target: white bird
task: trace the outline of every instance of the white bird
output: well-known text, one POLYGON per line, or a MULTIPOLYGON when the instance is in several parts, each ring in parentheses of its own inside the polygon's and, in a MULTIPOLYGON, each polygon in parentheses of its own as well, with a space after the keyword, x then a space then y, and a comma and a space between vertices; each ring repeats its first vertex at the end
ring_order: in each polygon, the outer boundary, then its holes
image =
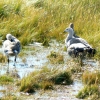
POLYGON ((74 35, 74 31, 71 27, 67 27, 69 28, 66 28, 64 32, 68 32, 69 33, 66 39, 65 38, 65 43, 68 49, 69 50, 67 50, 69 55, 75 54, 73 55, 77 56, 80 52, 84 52, 85 51, 87 53, 95 55, 93 54, 95 54, 95 50, 92 48, 93 47, 89 45, 87 41, 79 37, 75 37, 74 35))
POLYGON ((65 38, 65 42, 67 45, 68 48, 71 44, 81 43, 85 45, 87 47, 93 48, 88 44, 88 42, 87 41, 81 38, 75 38, 77 37, 73 36, 74 34, 74 30, 73 29, 69 27, 70 28, 66 28, 64 32, 68 32, 69 33, 66 39, 65 38))
POLYGON ((17 38, 10 34, 7 34, 6 37, 8 39, 3 42, 3 46, 2 46, 4 54, 7 56, 8 62, 8 66, 7 73, 9 73, 9 57, 11 56, 15 56, 14 63, 14 67, 15 65, 17 56, 20 52, 21 46, 20 42, 17 38))

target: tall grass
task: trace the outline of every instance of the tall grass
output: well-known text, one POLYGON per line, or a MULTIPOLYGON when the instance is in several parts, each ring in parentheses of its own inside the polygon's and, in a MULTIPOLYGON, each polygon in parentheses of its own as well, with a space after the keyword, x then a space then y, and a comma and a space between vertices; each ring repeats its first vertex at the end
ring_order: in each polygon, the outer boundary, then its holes
MULTIPOLYGON (((11 33, 19 38, 23 46, 34 41, 42 42, 43 43, 47 45, 49 44, 50 39, 54 38, 58 40, 59 41, 64 41, 65 35, 64 37, 63 30, 70 24, 68 23, 73 22, 75 26, 75 30, 77 34, 86 39, 93 47, 97 49, 97 51, 100 51, 99 39, 100 35, 100 22, 99 24, 100 18, 99 20, 100 12, 100 1, 98 0, 58 0, 53 1, 51 0, 38 0, 34 1, 26 0, 1 0, 0 3, 0 36, 4 39, 6 34, 10 32, 11 33)), ((98 57, 100 54, 98 53, 97 53, 98 57)))

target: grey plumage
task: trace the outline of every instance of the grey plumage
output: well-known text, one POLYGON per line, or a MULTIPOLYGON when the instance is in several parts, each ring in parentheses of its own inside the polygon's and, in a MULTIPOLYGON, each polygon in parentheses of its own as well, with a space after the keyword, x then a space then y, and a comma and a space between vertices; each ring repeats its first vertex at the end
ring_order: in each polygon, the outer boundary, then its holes
POLYGON ((70 55, 74 54, 76 57, 81 51, 81 53, 85 52, 86 55, 86 53, 93 54, 91 53, 95 54, 95 50, 91 47, 93 46, 90 46, 88 42, 85 40, 79 37, 75 37, 74 35, 74 31, 71 27, 67 27, 69 28, 66 28, 64 32, 68 32, 69 33, 66 39, 65 38, 65 42, 67 47, 68 54, 70 55))
POLYGON ((87 41, 81 38, 77 38, 73 36, 74 34, 74 30, 71 28, 66 28, 64 32, 68 32, 69 33, 66 39, 65 38, 65 42, 68 48, 71 44, 74 44, 81 43, 81 44, 86 46, 87 47, 93 48, 88 44, 88 42, 87 41))
POLYGON ((11 56, 15 56, 14 63, 14 67, 15 65, 17 56, 20 52, 21 46, 20 42, 17 38, 10 34, 7 34, 6 37, 8 39, 3 42, 3 48, 2 46, 4 54, 7 56, 8 62, 8 67, 7 72, 9 72, 9 57, 11 56))

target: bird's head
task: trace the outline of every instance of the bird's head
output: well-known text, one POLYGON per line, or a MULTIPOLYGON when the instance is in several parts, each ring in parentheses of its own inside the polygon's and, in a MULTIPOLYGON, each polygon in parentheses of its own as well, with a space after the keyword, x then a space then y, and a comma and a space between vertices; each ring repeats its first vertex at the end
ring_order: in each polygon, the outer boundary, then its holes
POLYGON ((64 33, 67 32, 73 35, 74 33, 73 29, 69 27, 70 28, 66 28, 64 31, 64 33))
POLYGON ((13 38, 11 34, 9 32, 6 36, 7 40, 13 41, 12 40, 13 38))

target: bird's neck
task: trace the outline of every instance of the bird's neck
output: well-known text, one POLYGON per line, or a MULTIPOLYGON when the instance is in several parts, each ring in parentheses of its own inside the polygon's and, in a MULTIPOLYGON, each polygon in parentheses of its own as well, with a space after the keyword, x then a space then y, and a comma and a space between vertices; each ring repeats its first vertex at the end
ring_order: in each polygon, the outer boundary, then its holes
POLYGON ((69 41, 72 37, 73 39, 73 32, 70 32, 67 37, 67 41, 69 41))

